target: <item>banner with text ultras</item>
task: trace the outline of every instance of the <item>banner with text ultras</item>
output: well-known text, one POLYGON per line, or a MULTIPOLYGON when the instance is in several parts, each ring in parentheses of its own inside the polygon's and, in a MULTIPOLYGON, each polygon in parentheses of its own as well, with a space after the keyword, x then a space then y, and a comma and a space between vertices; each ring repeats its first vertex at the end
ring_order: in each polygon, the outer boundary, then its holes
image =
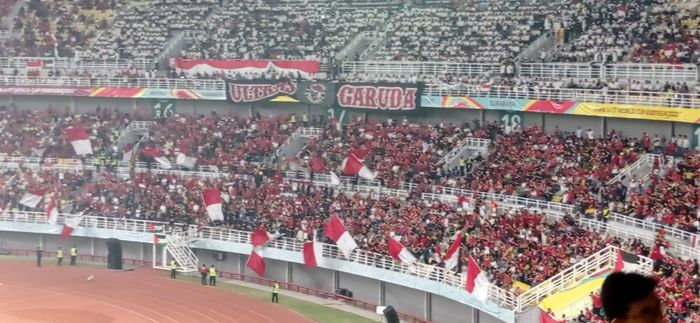
POLYGON ((337 89, 335 99, 335 108, 349 108, 379 110, 394 111, 408 111, 417 109, 420 105, 421 86, 417 84, 393 83, 340 83, 336 85, 337 89))
POLYGON ((302 103, 322 105, 330 105, 333 101, 333 94, 334 92, 332 83, 306 81, 282 80, 273 81, 269 80, 250 80, 246 81, 233 81, 229 82, 229 99, 236 103, 274 102, 287 103, 302 103))

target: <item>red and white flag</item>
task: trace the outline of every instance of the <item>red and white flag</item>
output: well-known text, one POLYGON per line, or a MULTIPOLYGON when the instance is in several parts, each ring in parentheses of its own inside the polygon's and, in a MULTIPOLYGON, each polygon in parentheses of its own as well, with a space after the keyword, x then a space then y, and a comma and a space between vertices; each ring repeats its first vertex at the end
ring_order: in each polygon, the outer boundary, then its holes
POLYGON ((57 204, 57 199, 52 196, 51 196, 48 201, 46 208, 47 223, 54 225, 57 224, 58 213, 57 204))
POLYGON ((252 232, 251 237, 251 242, 254 247, 256 247, 264 245, 268 242, 277 239, 280 235, 272 234, 263 229, 257 229, 252 232))
MULTIPOLYGON (((320 172, 327 171, 328 169, 324 162, 319 158, 317 157, 313 157, 310 163, 310 169, 314 172, 320 172)), ((336 173, 331 171, 330 174, 330 178, 331 184, 335 185, 339 185, 341 181, 340 180, 340 179, 336 173)))
POLYGON ((84 127, 80 125, 76 125, 68 127, 64 130, 64 134, 66 138, 71 144, 76 154, 81 156, 84 155, 88 155, 93 153, 92 147, 90 142, 89 137, 84 127))
POLYGON ((185 145, 181 144, 178 147, 178 151, 176 155, 176 164, 179 165, 192 169, 196 166, 197 158, 192 157, 188 157, 189 150, 188 149, 185 145))
POLYGON ((388 237, 388 246, 389 252, 391 256, 394 260, 398 260, 402 262, 409 263, 415 262, 416 260, 415 256, 407 249, 403 245, 397 241, 392 237, 388 237))
POLYGON ((466 290, 470 293, 477 299, 483 302, 488 298, 488 291, 491 284, 490 283, 486 275, 486 272, 482 271, 472 256, 468 256, 468 263, 466 283, 466 290))
POLYGON ((60 238, 61 240, 65 240, 69 238, 73 232, 79 225, 83 217, 83 216, 82 212, 81 214, 72 217, 66 218, 61 234, 60 238))
POLYGON ((316 268, 321 259, 322 245, 318 242, 312 241, 308 241, 303 244, 303 249, 304 263, 307 268, 311 269, 316 268))
POLYGON ((460 254, 460 246, 462 238, 462 232, 460 231, 448 249, 444 261, 446 270, 452 270, 458 265, 460 254))
POLYGON ((130 144, 126 144, 122 149, 122 161, 131 161, 131 159, 133 155, 134 148, 134 144, 132 143, 128 143, 130 144))
POLYGON ((211 188, 203 191, 202 194, 205 207, 209 216, 212 221, 223 221, 224 219, 222 208, 221 197, 220 191, 216 188, 211 188))
POLYGON ((349 156, 343 160, 342 165, 342 173, 346 175, 356 175, 367 179, 372 180, 376 178, 376 174, 367 167, 353 154, 349 154, 349 156))
POLYGON ((247 261, 246 265, 251 269, 257 274, 263 278, 265 272, 266 266, 262 254, 263 246, 254 247, 247 261))
POLYGON ((21 204, 34 209, 43 198, 46 192, 44 190, 38 189, 35 189, 31 190, 27 190, 21 198, 19 202, 21 204))
POLYGON ((169 160, 165 157, 161 151, 155 148, 147 147, 146 146, 143 150, 144 154, 148 156, 153 158, 160 166, 163 169, 171 169, 172 165, 169 160))
POLYGON ((337 246, 346 258, 349 258, 352 251, 358 247, 355 241, 350 234, 345 228, 341 220, 337 215, 333 215, 329 220, 325 228, 326 237, 327 236, 335 242, 337 246))

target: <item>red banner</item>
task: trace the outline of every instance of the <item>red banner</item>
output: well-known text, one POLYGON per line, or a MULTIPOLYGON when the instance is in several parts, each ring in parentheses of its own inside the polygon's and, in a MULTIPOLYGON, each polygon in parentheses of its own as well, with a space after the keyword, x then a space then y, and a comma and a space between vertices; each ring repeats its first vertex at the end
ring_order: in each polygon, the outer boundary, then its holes
POLYGON ((565 113, 576 104, 576 101, 561 101, 539 100, 534 100, 525 111, 530 112, 539 112, 552 113, 563 114, 565 113))
POLYGON ((188 72, 197 73, 205 73, 237 71, 246 72, 263 72, 268 70, 272 70, 284 73, 297 72, 304 74, 315 74, 319 72, 320 68, 320 62, 311 60, 193 60, 175 59, 175 67, 188 72))

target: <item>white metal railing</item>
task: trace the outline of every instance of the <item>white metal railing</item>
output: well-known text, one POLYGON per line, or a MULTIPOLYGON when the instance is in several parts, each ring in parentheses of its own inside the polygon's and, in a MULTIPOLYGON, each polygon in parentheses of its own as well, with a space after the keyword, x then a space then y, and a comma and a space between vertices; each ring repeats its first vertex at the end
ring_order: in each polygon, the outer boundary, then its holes
POLYGON ((632 63, 622 63, 620 64, 611 64, 603 66, 603 77, 606 79, 626 79, 649 80, 658 80, 682 82, 698 82, 698 67, 694 64, 654 64, 632 63))
MULTIPOLYGON (((517 75, 523 77, 561 78, 611 79, 654 80, 685 82, 698 82, 698 70, 695 64, 650 64, 634 63, 612 64, 574 63, 516 63, 517 75)), ((342 66, 343 73, 350 74, 418 75, 423 76, 443 76, 448 74, 456 77, 465 76, 479 76, 489 72, 500 72, 501 64, 494 64, 438 62, 400 61, 345 61, 342 66)))
POLYGON ((15 76, 0 76, 0 86, 18 86, 79 87, 133 87, 163 89, 181 89, 204 90, 212 90, 225 91, 225 81, 221 80, 179 79, 171 78, 155 78, 151 79, 141 78, 132 79, 128 78, 113 78, 109 79, 77 77, 37 77, 15 76))
POLYGON ((126 129, 129 130, 133 130, 150 129, 151 126, 155 124, 155 122, 151 121, 132 121, 127 125, 126 129))
POLYGON ((449 164, 462 153, 465 149, 472 149, 484 152, 487 150, 491 142, 489 139, 485 139, 470 137, 463 140, 437 162, 438 165, 449 164))
POLYGON ((324 128, 306 127, 300 127, 295 131, 295 135, 302 137, 311 138, 317 138, 324 132, 324 128))
POLYGON ((624 177, 628 177, 631 173, 636 172, 640 170, 645 167, 649 166, 649 164, 651 161, 653 166, 653 161, 649 158, 649 154, 643 155, 636 161, 632 164, 628 166, 621 171, 615 176, 607 182, 607 185, 612 185, 616 183, 621 181, 624 177))
MULTIPOLYGON (((395 263, 390 256, 357 249, 351 254, 350 259, 345 258, 335 245, 322 244, 323 248, 322 256, 343 261, 349 261, 361 265, 373 267, 379 270, 386 270, 398 272, 441 283, 454 288, 464 289, 465 274, 459 274, 434 266, 423 265, 419 267, 404 263, 395 263)), ((113 218, 87 215, 82 218, 79 227, 118 230, 136 232, 148 232, 149 226, 163 227, 165 232, 171 231, 176 227, 184 227, 185 225, 178 224, 171 226, 167 222, 113 218)), ((188 231, 198 231, 197 238, 224 241, 243 244, 250 244, 251 232, 230 229, 219 227, 199 227, 193 226, 188 226, 188 231)), ((0 221, 44 224, 48 223, 44 212, 17 212, 11 211, 0 214, 0 221)), ((514 294, 492 284, 489 290, 489 300, 502 307, 514 309, 517 302, 514 294)), ((302 253, 304 241, 285 237, 281 237, 275 240, 268 242, 267 246, 271 248, 302 253)), ((66 214, 60 214, 58 223, 63 225, 65 217, 73 217, 78 215, 66 214)))
POLYGON ((19 70, 27 68, 27 62, 32 61, 42 61, 47 69, 65 69, 88 70, 126 70, 134 68, 140 70, 155 69, 156 66, 155 61, 148 59, 122 60, 77 60, 70 58, 38 57, 0 57, 0 68, 15 68, 19 70))
MULTIPOLYGON (((364 196, 372 196, 375 198, 382 196, 393 196, 405 200, 409 195, 409 191, 404 189, 393 189, 384 187, 380 185, 369 185, 360 178, 357 183, 353 183, 355 177, 339 176, 341 183, 338 185, 333 184, 331 180, 330 174, 315 174, 314 175, 312 184, 324 187, 330 187, 339 189, 348 194, 358 193, 364 196)), ((285 174, 285 180, 291 182, 300 182, 309 183, 311 178, 309 173, 305 172, 286 171, 285 174)))
POLYGON ((611 90, 555 88, 518 88, 502 86, 492 86, 486 90, 479 86, 469 85, 426 84, 422 95, 445 96, 466 96, 520 99, 541 99, 559 101, 573 100, 583 102, 590 102, 660 106, 692 108, 700 108, 700 94, 689 94, 658 92, 615 90, 611 90))
POLYGON ((0 30, 0 39, 6 39, 10 37, 12 33, 8 30, 0 30))
POLYGON ((345 61, 342 65, 342 72, 345 74, 357 74, 361 75, 372 74, 407 75, 436 75, 440 76, 448 74, 458 76, 479 76, 489 72, 500 70, 500 64, 464 63, 438 62, 397 61, 345 61))
MULTIPOLYGON (((547 297, 572 287, 589 277, 604 270, 610 270, 616 266, 618 248, 614 246, 609 246, 601 250, 576 263, 572 266, 530 289, 524 292, 518 296, 518 305, 516 311, 520 312, 528 307, 538 303, 547 297)), ((650 275, 653 270, 653 264, 652 260, 646 257, 640 256, 640 271, 645 274, 650 275)))

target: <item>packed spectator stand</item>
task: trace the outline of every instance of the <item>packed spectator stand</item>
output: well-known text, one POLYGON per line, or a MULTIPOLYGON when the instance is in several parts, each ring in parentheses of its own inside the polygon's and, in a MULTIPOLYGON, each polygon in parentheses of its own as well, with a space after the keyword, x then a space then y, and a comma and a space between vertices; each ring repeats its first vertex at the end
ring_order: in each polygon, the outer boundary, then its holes
MULTIPOLYGON (((677 167, 686 177, 683 181, 676 171, 649 180, 650 188, 662 186, 681 191, 658 192, 614 186, 612 190, 601 184, 640 155, 673 144, 659 140, 623 138, 615 134, 597 135, 589 131, 546 134, 537 128, 511 129, 495 124, 448 125, 444 124, 423 125, 413 124, 403 133, 396 129, 405 121, 352 123, 339 133, 334 122, 323 122, 314 116, 305 125, 325 127, 325 135, 310 143, 297 157, 279 158, 274 163, 272 154, 299 125, 288 118, 205 116, 179 116, 163 122, 151 124, 149 139, 139 142, 145 147, 158 147, 175 164, 176 154, 182 152, 220 170, 220 174, 210 178, 189 175, 187 170, 168 173, 152 172, 146 169, 125 177, 105 160, 122 160, 124 151, 116 152, 114 146, 131 117, 103 109, 93 114, 73 116, 51 110, 39 113, 5 111, 5 117, 25 120, 26 127, 5 125, 5 144, 23 147, 12 155, 37 154, 42 158, 70 157, 70 144, 60 139, 61 129, 80 122, 87 127, 97 156, 103 160, 96 169, 67 171, 47 165, 41 170, 23 167, 4 171, 5 185, 10 186, 2 198, 5 208, 27 208, 17 203, 24 190, 39 188, 60 195, 60 211, 69 213, 87 209, 105 216, 207 225, 209 221, 200 200, 201 190, 216 186, 224 193, 224 227, 249 230, 264 226, 269 231, 303 239, 316 229, 320 240, 325 219, 333 213, 342 217, 361 249, 386 253, 386 235, 392 235, 409 248, 423 263, 441 265, 450 240, 458 230, 465 230, 462 257, 474 255, 497 285, 517 293, 521 292, 514 281, 534 286, 611 243, 647 256, 667 242, 660 241, 654 246, 623 240, 579 226, 577 217, 601 219, 608 202, 640 204, 639 198, 649 196, 648 209, 657 211, 662 197, 693 195, 695 155, 691 151, 677 167), (352 187, 318 187, 310 183, 285 180, 283 170, 313 171, 313 160, 322 160, 330 170, 336 169, 341 150, 363 149, 367 138, 384 133, 397 141, 395 146, 371 147, 367 151, 367 165, 376 170, 379 177, 386 177, 388 187, 400 180, 425 184, 416 186, 417 193, 427 185, 443 185, 525 196, 534 199, 564 199, 566 203, 582 205, 577 212, 555 219, 536 210, 500 208, 493 201, 469 196, 459 204, 424 200, 417 194, 409 195, 406 200, 377 191, 367 195, 354 192, 352 187), (441 169, 435 160, 464 136, 486 137, 495 140, 487 157, 471 160, 466 173, 459 169, 441 169), (402 157, 400 151, 407 153, 406 158, 426 161, 426 165, 385 163, 402 157), (507 167, 510 159, 522 163, 517 172, 507 167), (558 159, 546 157, 542 153, 558 153, 558 159), (225 131, 233 124, 237 124, 238 132, 225 131), (255 137, 265 137, 264 142, 255 142, 255 137), (224 151, 231 151, 233 158, 226 157, 224 151), (550 241, 569 241, 556 244, 550 241)), ((665 283, 662 287, 669 301, 676 299, 680 292, 669 277, 685 280, 692 275, 692 266, 673 267, 674 274, 664 271, 668 264, 683 261, 666 254, 657 264, 665 283)), ((690 220, 697 227, 697 209, 694 204, 670 205, 672 217, 684 230, 690 220)), ((696 294, 686 296, 685 311, 671 310, 693 318, 696 294)), ((141 153, 131 162, 146 161, 154 170, 159 167, 148 154, 141 153)), ((669 215, 657 212, 659 220, 667 224, 669 215)))

